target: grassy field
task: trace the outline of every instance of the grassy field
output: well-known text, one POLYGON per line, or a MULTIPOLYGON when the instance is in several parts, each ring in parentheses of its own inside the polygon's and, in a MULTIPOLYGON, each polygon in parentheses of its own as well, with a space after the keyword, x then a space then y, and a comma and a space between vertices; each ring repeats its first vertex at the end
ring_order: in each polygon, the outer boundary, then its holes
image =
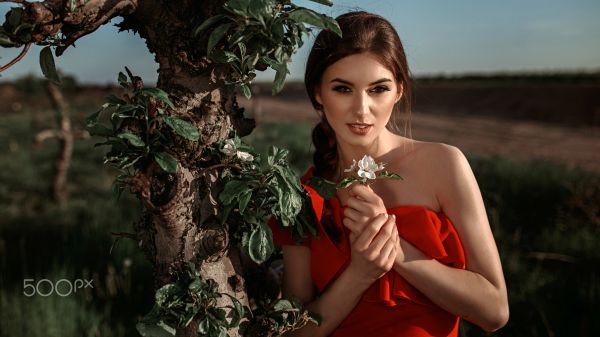
MULTIPOLYGON (((115 174, 102 166, 103 149, 93 148, 94 140, 77 142, 68 179, 70 201, 65 208, 56 207, 49 198, 54 158, 58 150, 56 143, 50 142, 38 149, 31 147, 33 136, 44 127, 53 123, 52 112, 5 114, 0 119, 0 211, 0 336, 136 336, 135 320, 150 310, 152 299, 152 269, 132 241, 122 240, 115 244, 110 232, 128 232, 139 215, 140 204, 126 193, 118 204, 113 198, 109 187, 115 174), (94 288, 82 290, 69 296, 24 296, 24 279, 56 281, 60 280, 93 279, 94 288)), ((511 316, 509 325, 492 335, 501 336, 599 336, 600 292, 600 180, 598 175, 541 161, 516 162, 500 157, 468 156, 481 188, 494 234, 497 240, 509 289, 511 316)), ((290 149, 292 167, 301 174, 311 162, 310 124, 296 122, 292 124, 262 124, 246 139, 262 153, 272 144, 290 149)), ((464 322, 461 328, 462 336, 484 336, 480 330, 464 322)), ((81 125, 82 116, 74 118, 74 126, 81 125)))

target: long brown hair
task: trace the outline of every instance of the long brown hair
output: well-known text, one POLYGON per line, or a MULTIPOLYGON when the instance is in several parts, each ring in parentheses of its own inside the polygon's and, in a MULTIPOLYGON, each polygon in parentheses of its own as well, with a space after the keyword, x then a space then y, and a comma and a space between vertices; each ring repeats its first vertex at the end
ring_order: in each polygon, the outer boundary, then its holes
POLYGON ((336 173, 338 162, 338 154, 335 133, 325 118, 322 105, 318 103, 315 97, 315 89, 320 84, 323 74, 328 66, 349 55, 367 52, 374 54, 380 62, 392 72, 395 78, 403 87, 403 95, 400 101, 394 106, 392 115, 386 127, 390 131, 398 135, 403 128, 405 136, 410 138, 410 120, 412 93, 412 82, 403 46, 396 31, 389 21, 378 15, 362 11, 345 13, 336 18, 342 32, 341 38, 330 30, 322 30, 318 35, 311 50, 306 64, 305 81, 306 90, 313 106, 320 114, 321 120, 313 129, 312 138, 315 149, 313 160, 315 168, 314 175, 332 180, 336 173), (400 116, 403 110, 407 114, 403 124, 400 116))

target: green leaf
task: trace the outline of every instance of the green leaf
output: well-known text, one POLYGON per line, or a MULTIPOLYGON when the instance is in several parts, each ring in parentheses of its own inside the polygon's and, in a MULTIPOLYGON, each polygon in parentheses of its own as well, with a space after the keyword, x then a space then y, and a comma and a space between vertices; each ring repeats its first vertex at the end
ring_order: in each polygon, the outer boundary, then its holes
POLYGON ((310 1, 324 5, 329 6, 333 6, 333 2, 329 0, 310 0, 310 1))
POLYGON ((285 80, 285 78, 287 74, 287 67, 285 72, 280 69, 278 69, 275 76, 273 85, 272 90, 272 95, 275 95, 280 92, 283 88, 285 80))
POLYGON ((277 311, 284 311, 288 310, 293 309, 293 306, 291 302, 285 299, 281 299, 277 301, 273 307, 274 310, 277 311))
POLYGON ((245 315, 245 311, 242 305, 238 299, 226 293, 223 295, 227 295, 231 300, 233 304, 232 312, 231 313, 232 317, 230 322, 228 326, 230 328, 239 326, 239 324, 241 320, 244 316, 245 315))
POLYGON ((273 2, 270 0, 251 0, 248 9, 249 14, 264 24, 265 17, 270 16, 273 10, 272 5, 273 2))
POLYGON ((171 127, 176 133, 185 138, 189 140, 196 141, 198 140, 200 135, 198 129, 191 123, 181 119, 175 117, 169 116, 165 116, 163 119, 167 125, 171 127))
POLYGON ((162 101, 167 104, 170 108, 174 109, 174 105, 169 98, 169 95, 164 91, 158 88, 144 88, 143 90, 142 88, 142 93, 149 95, 153 97, 158 100, 162 101))
POLYGON ((249 244, 248 248, 251 259, 257 263, 262 263, 268 259, 272 253, 274 249, 271 230, 266 224, 262 224, 256 227, 255 227, 250 236, 249 240, 249 244))
POLYGON ((214 29, 208 39, 207 53, 210 54, 211 51, 223 37, 232 25, 231 23, 227 23, 219 26, 214 29))
POLYGON ((198 333, 199 333, 203 336, 207 335, 211 325, 209 320, 208 318, 204 318, 200 323, 198 327, 198 333))
POLYGON ((103 125, 99 124, 97 124, 90 126, 86 127, 86 129, 92 136, 109 137, 113 136, 115 133, 113 129, 108 128, 103 125))
POLYGON ((303 22, 316 27, 324 29, 328 29, 334 32, 339 36, 342 35, 340 27, 334 19, 306 8, 299 8, 288 13, 288 17, 292 19, 297 22, 303 22))
POLYGON ((173 174, 177 172, 177 159, 168 153, 164 152, 159 152, 154 155, 154 158, 158 165, 164 170, 169 173, 173 173, 173 174))
POLYGON ((254 69, 255 66, 258 61, 260 56, 258 52, 257 52, 254 54, 249 56, 246 61, 246 65, 248 69, 254 69))
POLYGON ((60 84, 60 80, 57 72, 51 48, 49 45, 41 50, 40 55, 40 65, 43 75, 48 79, 56 84, 60 84))
POLYGON ((201 25, 196 28, 194 32, 194 36, 197 36, 199 33, 215 23, 226 17, 225 15, 221 14, 219 14, 211 17, 205 20, 201 25))
POLYGON ((284 25, 282 21, 278 19, 272 24, 271 29, 272 37, 276 42, 280 42, 283 40, 284 34, 284 25))
MULTIPOLYGON (((138 105, 126 104, 124 104, 120 106, 119 107, 116 111, 116 113, 120 114, 124 114, 128 112, 136 110, 142 107, 138 105)), ((135 115, 134 113, 132 116, 135 115)))
POLYGON ((119 200, 121 196, 124 189, 124 187, 118 180, 114 180, 112 184, 112 193, 113 197, 117 200, 119 200))
POLYGON ((222 190, 219 195, 219 200, 224 204, 222 205, 227 205, 231 204, 234 199, 239 197, 240 194, 244 193, 249 190, 248 186, 246 181, 242 180, 232 180, 227 182, 222 190))
POLYGON ((179 297, 182 293, 182 289, 173 283, 168 283, 157 290, 155 294, 155 300, 157 305, 161 307, 166 307, 171 300, 175 297, 179 297))
POLYGON ((399 175, 395 173, 388 171, 380 171, 378 174, 377 178, 380 179, 398 179, 403 180, 403 178, 399 175))
POLYGON ((13 47, 15 44, 8 36, 3 34, 1 30, 0 32, 0 46, 5 47, 13 47))
POLYGON ((98 110, 87 117, 85 121, 87 127, 91 127, 97 124, 98 119, 99 115, 104 109, 100 109, 98 110))
POLYGON ((202 281, 199 279, 195 279, 188 287, 188 289, 195 292, 197 290, 202 286, 202 281))
POLYGON ((271 167, 272 166, 277 164, 286 165, 287 159, 289 152, 287 149, 279 148, 275 146, 271 146, 269 149, 268 156, 268 163, 271 167))
POLYGON ((247 99, 251 99, 251 93, 252 95, 250 87, 246 84, 241 84, 240 87, 241 88, 244 95, 247 99))
POLYGON ((18 7, 14 7, 9 11, 7 20, 10 26, 12 27, 16 27, 20 24, 22 16, 23 10, 23 9, 18 7))
POLYGON ((307 185, 314 189, 319 195, 325 199, 329 199, 336 196, 336 192, 337 184, 321 177, 311 176, 306 181, 307 185))
POLYGON ((128 86, 127 76, 122 72, 119 72, 118 77, 118 83, 123 87, 127 88, 128 86))
POLYGON ((344 189, 342 188, 346 188, 356 181, 360 181, 361 180, 353 176, 349 177, 347 177, 342 180, 342 181, 338 183, 337 188, 344 189))
POLYGON ((243 16, 249 15, 248 14, 248 7, 250 4, 251 0, 229 0, 227 3, 228 6, 237 13, 243 16))
POLYGON ((143 140, 138 136, 129 132, 123 132, 116 136, 122 139, 128 140, 130 144, 137 147, 141 147, 145 146, 145 144, 143 140))
POLYGON ((175 336, 176 330, 172 327, 160 320, 159 322, 152 324, 145 323, 141 322, 137 323, 136 328, 140 335, 146 337, 170 337, 175 336))
POLYGON ((109 103, 109 104, 118 105, 123 105, 127 103, 122 99, 112 94, 105 97, 105 101, 109 103))
POLYGON ((239 198, 239 211, 242 215, 243 214, 246 208, 246 207, 250 200, 252 196, 252 191, 250 190, 248 190, 242 194, 239 198))
POLYGON ((272 68, 276 70, 280 68, 281 66, 277 61, 271 58, 267 57, 262 57, 261 60, 263 62, 270 66, 272 68))

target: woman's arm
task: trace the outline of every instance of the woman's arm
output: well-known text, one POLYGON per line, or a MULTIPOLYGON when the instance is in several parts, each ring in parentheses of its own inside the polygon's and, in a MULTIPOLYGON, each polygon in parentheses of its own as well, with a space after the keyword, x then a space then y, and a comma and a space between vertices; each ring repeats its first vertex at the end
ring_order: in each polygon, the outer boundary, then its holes
POLYGON ((314 300, 314 288, 310 271, 310 251, 307 247, 297 246, 283 246, 284 268, 283 297, 297 296, 303 303, 309 303, 306 307, 311 311, 318 313, 321 317, 321 326, 309 323, 302 328, 285 334, 285 336, 308 336, 313 337, 329 335, 347 316, 359 301, 364 291, 376 280, 392 268, 396 255, 395 247, 397 247, 399 238, 395 224, 395 217, 390 217, 386 214, 381 214, 370 223, 366 230, 357 236, 351 236, 351 261, 348 267, 327 288, 318 299, 314 300))
POLYGON ((466 258, 466 270, 452 268, 428 257, 407 242, 401 239, 400 243, 405 256, 398 257, 394 265, 394 270, 441 308, 474 323, 487 331, 494 331, 505 325, 509 316, 507 293, 498 251, 492 234, 478 185, 466 158, 458 148, 443 144, 432 157, 440 164, 432 172, 440 181, 436 194, 443 211, 454 224, 464 249, 466 258))

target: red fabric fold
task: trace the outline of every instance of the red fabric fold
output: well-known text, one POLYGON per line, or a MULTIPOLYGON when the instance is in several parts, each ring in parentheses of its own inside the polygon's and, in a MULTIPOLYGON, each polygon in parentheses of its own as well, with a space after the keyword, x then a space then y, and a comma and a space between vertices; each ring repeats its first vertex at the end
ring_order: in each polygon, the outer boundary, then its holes
MULTIPOLYGON (((407 205, 388 209, 388 214, 395 214, 398 231, 400 236, 428 256, 454 268, 464 269, 466 264, 464 252, 457 233, 449 219, 441 212, 437 213, 423 206, 407 205)), ((364 295, 363 299, 374 302, 379 301, 388 306, 395 306, 410 301, 425 305, 433 305, 430 300, 392 269, 371 286, 364 295)))
MULTIPOLYGON (((334 332, 332 336, 362 335, 375 333, 382 336, 457 336, 459 318, 434 305, 430 300, 392 269, 374 283, 364 294, 360 302, 334 332), (392 309, 402 305, 401 310, 392 309)), ((301 182, 310 196, 313 209, 317 218, 317 228, 319 239, 311 238, 305 242, 311 251, 311 275, 316 286, 322 292, 336 279, 347 266, 350 260, 350 246, 347 229, 342 225, 343 209, 337 197, 325 200, 313 189, 304 184, 315 168, 311 167, 303 176, 301 182), (338 241, 330 237, 324 226, 328 224, 334 228, 341 234, 338 241)), ((399 235, 420 250, 427 256, 452 267, 464 269, 466 264, 462 245, 452 222, 441 212, 436 212, 420 205, 403 205, 387 209, 389 214, 395 214, 399 235)), ((289 229, 281 230, 275 220, 271 219, 269 223, 273 231, 275 244, 295 244, 289 233, 289 229)))

